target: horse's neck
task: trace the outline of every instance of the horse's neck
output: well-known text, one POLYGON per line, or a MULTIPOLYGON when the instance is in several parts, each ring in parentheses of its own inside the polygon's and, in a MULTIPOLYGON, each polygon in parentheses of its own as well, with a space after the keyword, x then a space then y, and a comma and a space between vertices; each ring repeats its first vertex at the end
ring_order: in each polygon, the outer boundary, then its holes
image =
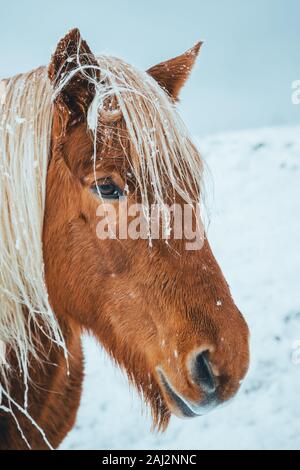
MULTIPOLYGON (((74 325, 61 325, 69 353, 69 374, 66 360, 62 351, 49 343, 45 345, 49 352, 49 357, 42 368, 34 359, 31 363, 30 383, 28 394, 28 415, 39 425, 40 430, 33 424, 28 416, 21 412, 12 404, 12 410, 19 424, 19 430, 14 418, 11 414, 0 411, 0 449, 28 449, 25 438, 33 449, 49 448, 41 432, 42 429, 46 438, 53 448, 57 448, 65 436, 73 427, 80 400, 83 376, 83 365, 80 335, 80 328, 74 325), (24 432, 23 438, 20 429, 24 432)), ((16 374, 11 381, 10 395, 19 404, 24 404, 24 389, 23 378, 16 374)))

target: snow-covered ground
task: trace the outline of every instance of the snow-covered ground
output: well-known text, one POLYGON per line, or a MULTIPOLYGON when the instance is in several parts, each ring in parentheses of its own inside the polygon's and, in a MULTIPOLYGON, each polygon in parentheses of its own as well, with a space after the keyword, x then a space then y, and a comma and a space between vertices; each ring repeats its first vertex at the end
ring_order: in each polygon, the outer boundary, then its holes
POLYGON ((188 420, 173 418, 167 431, 163 434, 150 433, 151 422, 135 392, 127 384, 126 378, 113 365, 91 338, 84 339, 86 355, 86 376, 83 395, 76 426, 65 440, 61 449, 136 449, 140 448, 171 449, 300 449, 300 127, 264 129, 212 136, 201 140, 199 144, 209 169, 206 176, 208 199, 211 217, 208 233, 215 254, 231 287, 234 298, 248 321, 251 332, 251 365, 249 373, 238 396, 227 406, 204 417, 188 420))

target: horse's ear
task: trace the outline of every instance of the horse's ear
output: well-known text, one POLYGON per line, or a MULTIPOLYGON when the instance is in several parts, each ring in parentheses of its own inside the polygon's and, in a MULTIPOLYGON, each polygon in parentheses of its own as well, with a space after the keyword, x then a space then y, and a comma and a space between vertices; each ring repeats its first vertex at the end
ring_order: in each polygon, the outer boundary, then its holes
POLYGON ((54 90, 54 100, 63 116, 65 126, 69 125, 73 125, 83 120, 86 115, 89 106, 94 97, 95 91, 95 81, 99 76, 99 69, 98 62, 87 44, 81 37, 79 30, 76 28, 70 31, 67 35, 60 40, 52 57, 48 70, 48 75, 53 86, 54 90))
POLYGON ((180 91, 189 76, 198 55, 202 42, 198 42, 195 46, 187 51, 183 54, 154 66, 147 70, 147 73, 151 75, 159 84, 163 88, 167 91, 170 96, 176 101, 180 91))

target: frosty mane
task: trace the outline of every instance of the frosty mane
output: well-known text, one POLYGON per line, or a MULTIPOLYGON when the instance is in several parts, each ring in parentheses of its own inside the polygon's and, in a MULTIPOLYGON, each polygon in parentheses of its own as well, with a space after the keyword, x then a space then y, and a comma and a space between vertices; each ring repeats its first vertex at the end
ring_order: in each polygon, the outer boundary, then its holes
POLYGON ((96 155, 98 146, 97 137, 106 133, 111 140, 113 134, 122 131, 122 127, 126 129, 127 144, 122 143, 124 132, 120 132, 119 138, 130 167, 130 172, 134 179, 141 195, 141 200, 145 213, 150 214, 150 204, 157 204, 163 211, 166 204, 172 204, 177 193, 187 204, 194 204, 200 202, 200 192, 202 181, 202 162, 198 151, 192 141, 188 131, 179 114, 172 99, 147 72, 141 71, 120 59, 109 56, 97 56, 98 66, 81 64, 79 41, 77 53, 68 57, 67 62, 76 64, 72 71, 65 74, 55 88, 53 99, 68 85, 76 74, 83 76, 95 89, 95 96, 88 110, 87 117, 88 126, 94 136, 94 164, 96 169, 98 164, 96 155))
POLYGON ((29 73, 18 75, 8 80, 0 82, 1 95, 0 106, 0 278, 0 406, 3 395, 10 408, 14 398, 9 397, 9 381, 11 352, 16 356, 19 372, 23 375, 24 387, 24 403, 18 405, 26 412, 27 405, 27 395, 29 375, 29 354, 41 361, 44 354, 41 339, 44 334, 60 345, 64 344, 57 321, 49 303, 44 277, 42 238, 46 188, 46 178, 50 145, 52 119, 51 90, 45 68, 40 68, 29 73))

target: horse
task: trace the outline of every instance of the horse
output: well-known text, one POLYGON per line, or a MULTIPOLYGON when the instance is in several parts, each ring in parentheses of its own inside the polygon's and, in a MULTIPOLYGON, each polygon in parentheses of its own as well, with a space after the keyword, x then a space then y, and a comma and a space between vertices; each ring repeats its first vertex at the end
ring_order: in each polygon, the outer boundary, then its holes
MULTIPOLYGON (((187 237, 152 237, 149 227, 149 208, 156 204, 161 208, 165 219, 164 207, 174 201, 180 208, 193 206, 203 198, 203 161, 177 109, 179 93, 189 76, 200 50, 201 42, 181 55, 142 71, 115 57, 94 55, 78 29, 72 29, 59 42, 49 65, 1 81, 0 164, 1 181, 0 198, 0 449, 56 449, 74 425, 82 391, 84 363, 81 339, 84 332, 91 333, 126 374, 151 410, 154 427, 162 431, 166 429, 172 414, 182 418, 200 416, 231 399, 240 387, 249 366, 249 332, 247 324, 232 298, 229 287, 210 247, 205 230, 200 249, 186 249, 187 237), (99 208, 113 209, 118 216, 115 226, 120 227, 125 204, 129 209, 138 204, 142 207, 142 219, 146 221, 146 236, 130 237, 110 236, 98 237, 99 208)), ((193 209, 192 226, 198 230, 198 220, 193 209)), ((122 221, 128 226, 135 219, 130 215, 122 221)), ((174 216, 168 218, 171 234, 174 216)))

